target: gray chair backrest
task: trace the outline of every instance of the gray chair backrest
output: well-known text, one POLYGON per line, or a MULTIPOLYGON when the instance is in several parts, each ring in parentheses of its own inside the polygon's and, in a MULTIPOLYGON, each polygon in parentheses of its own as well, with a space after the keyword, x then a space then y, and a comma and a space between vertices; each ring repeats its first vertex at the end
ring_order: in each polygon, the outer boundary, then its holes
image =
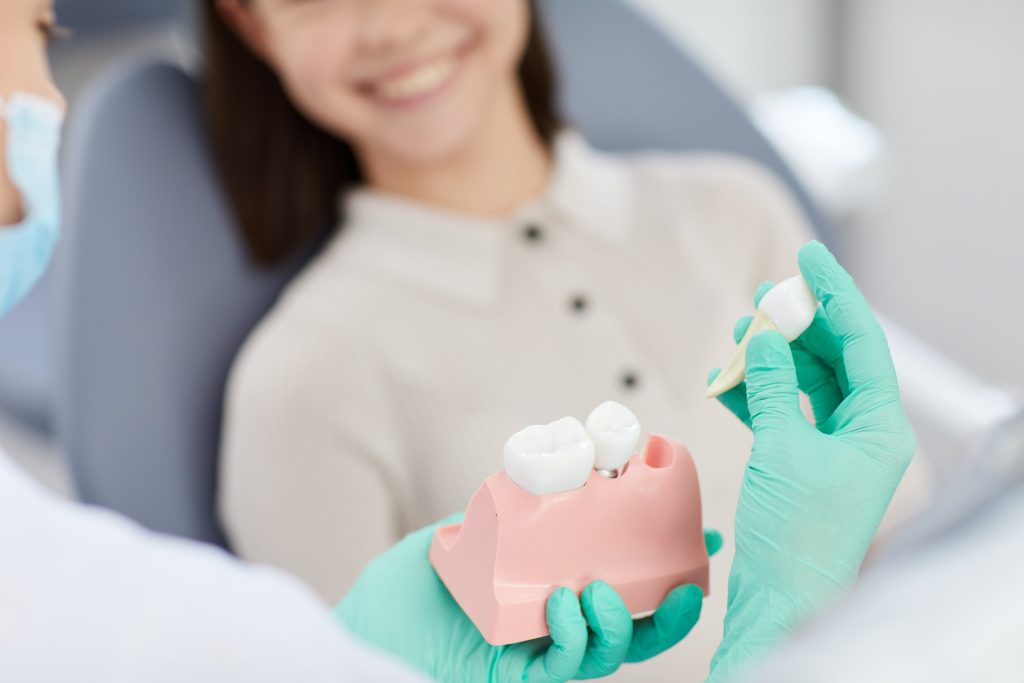
POLYGON ((222 542, 213 507, 222 393, 230 364, 241 343, 298 266, 260 272, 249 266, 222 194, 206 141, 199 86, 176 66, 158 63, 128 65, 104 77, 83 100, 72 121, 66 151, 66 233, 56 272, 63 299, 58 334, 62 394, 58 407, 60 433, 81 499, 122 511, 153 529, 212 542, 222 542))
POLYGON ((815 228, 823 235, 830 233, 827 221, 794 174, 734 100, 691 55, 623 0, 540 0, 562 80, 562 109, 595 146, 612 151, 651 149, 721 151, 749 157, 772 169, 793 191, 815 228))
MULTIPOLYGON (((248 267, 207 150, 197 85, 175 66, 147 63, 119 69, 95 87, 74 118, 68 151, 67 231, 60 286, 67 298, 63 307, 61 432, 82 498, 120 510, 154 529, 215 542, 223 540, 214 515, 215 480, 223 390, 229 367, 240 344, 300 263, 265 274, 248 267)), ((733 102, 677 46, 620 0, 543 0, 564 83, 564 108, 577 125, 597 146, 618 150, 643 148, 726 150, 754 157, 775 169, 807 201, 790 172, 733 102)), ((808 213, 818 216, 808 201, 808 213)))
MULTIPOLYGON (((53 426, 55 390, 55 351, 53 347, 55 312, 52 297, 51 277, 47 275, 19 307, 0 320, 0 414, 43 437, 49 437, 53 426)), ((82 39, 86 42, 91 38, 102 40, 142 30, 151 30, 157 26, 170 26, 176 21, 182 21, 191 2, 160 0, 58 0, 56 4, 61 23, 73 30, 76 40, 54 45, 50 57, 58 63, 81 59, 82 39)))
POLYGON ((52 276, 47 276, 40 282, 29 296, 0 321, 0 410, 6 418, 41 435, 49 435, 52 425, 52 410, 54 371, 52 340, 53 313, 51 304, 52 276))

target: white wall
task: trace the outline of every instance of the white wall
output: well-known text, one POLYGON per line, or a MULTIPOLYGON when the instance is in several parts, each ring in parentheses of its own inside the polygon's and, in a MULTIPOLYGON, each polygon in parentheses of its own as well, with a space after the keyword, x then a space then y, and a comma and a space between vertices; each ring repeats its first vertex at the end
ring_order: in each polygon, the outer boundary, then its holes
POLYGON ((681 40, 736 92, 743 96, 770 89, 829 81, 834 64, 831 59, 829 33, 836 3, 820 0, 632 0, 632 2, 657 20, 668 32, 681 40))
POLYGON ((857 111, 882 128, 893 160, 893 184, 883 203, 842 229, 843 257, 879 309, 973 372, 994 383, 1024 390, 1024 353, 1002 353, 1004 347, 1023 346, 1024 316, 1017 313, 1024 295, 1024 63, 1024 0, 632 0, 683 42, 741 96, 775 88, 812 83, 837 87, 857 111))
POLYGON ((1013 350, 1024 347, 1024 317, 1020 314, 1024 292, 1024 93, 1024 2, 1015 0, 851 0, 847 19, 846 91, 854 103, 886 132, 897 166, 896 183, 883 205, 852 227, 848 257, 854 270, 866 274, 866 287, 880 308, 992 382, 1024 389, 1024 354, 1013 350))

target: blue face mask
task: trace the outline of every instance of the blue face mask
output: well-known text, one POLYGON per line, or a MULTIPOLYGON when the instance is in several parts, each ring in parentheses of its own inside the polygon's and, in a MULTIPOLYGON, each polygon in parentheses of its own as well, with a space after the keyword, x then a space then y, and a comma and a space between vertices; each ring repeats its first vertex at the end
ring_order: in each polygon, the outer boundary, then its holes
POLYGON ((23 298, 46 271, 59 237, 60 209, 58 162, 63 113, 57 105, 40 97, 23 93, 16 93, 7 98, 0 97, 0 117, 6 121, 5 147, 7 176, 21 196, 25 220, 13 226, 0 227, 0 316, 4 315, 23 298))

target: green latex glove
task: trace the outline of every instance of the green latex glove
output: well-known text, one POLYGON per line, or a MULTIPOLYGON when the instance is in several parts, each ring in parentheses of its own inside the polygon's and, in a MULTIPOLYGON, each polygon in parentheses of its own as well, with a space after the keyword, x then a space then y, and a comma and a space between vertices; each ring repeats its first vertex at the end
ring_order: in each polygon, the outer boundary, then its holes
MULTIPOLYGON (((335 615, 351 633, 439 681, 549 683, 601 677, 615 672, 623 663, 644 661, 682 641, 699 619, 703 598, 702 591, 694 585, 681 586, 670 592, 653 616, 634 622, 618 594, 607 584, 598 580, 586 587, 579 598, 567 588, 556 589, 547 602, 547 618, 551 636, 510 646, 490 646, 455 602, 428 562, 429 547, 436 527, 461 520, 461 514, 411 534, 368 566, 353 588, 336 609, 335 615)), ((718 532, 704 532, 709 554, 717 552, 723 542, 718 532)))
POLYGON ((713 660, 710 681, 729 681, 810 614, 824 607, 852 585, 883 516, 915 450, 915 440, 901 404, 897 380, 884 334, 871 310, 849 276, 824 246, 814 241, 800 249, 800 270, 823 306, 811 328, 790 347, 779 333, 761 333, 751 340, 746 357, 747 381, 722 398, 722 402, 753 429, 754 445, 742 483, 735 523, 736 552, 730 575, 728 605, 723 642, 713 660), (811 396, 816 426, 809 424, 800 409, 799 390, 801 384, 811 396))
MULTIPOLYGON (((821 427, 832 415, 849 392, 843 360, 841 343, 826 315, 823 308, 819 308, 811 325, 803 335, 790 344, 800 390, 808 396, 815 419, 816 426, 821 427)), ((751 422, 745 381, 719 397, 719 401, 750 428, 751 422)), ((753 316, 744 316, 737 321, 733 331, 733 339, 738 344, 745 335, 753 320, 753 316)), ((760 285, 754 296, 754 308, 758 306, 764 295, 773 288, 775 283, 768 281, 760 285)), ((719 375, 720 369, 713 369, 708 378, 708 385, 719 375)))

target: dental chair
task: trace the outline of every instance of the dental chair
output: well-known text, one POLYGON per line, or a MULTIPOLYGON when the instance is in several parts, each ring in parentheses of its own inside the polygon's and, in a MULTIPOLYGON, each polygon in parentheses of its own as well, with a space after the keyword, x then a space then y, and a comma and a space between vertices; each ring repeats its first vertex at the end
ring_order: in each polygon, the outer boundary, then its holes
POLYGON ((54 367, 51 329, 53 324, 53 313, 51 303, 51 277, 44 277, 30 295, 0 321, 0 411, 6 419, 42 439, 51 436, 52 418, 54 367))
MULTIPOLYGON (((97 81, 77 108, 68 134, 66 188, 67 234, 56 284, 62 297, 59 333, 59 431, 81 499, 119 510, 153 529, 223 545, 214 505, 222 403, 229 368, 241 343, 305 260, 264 272, 250 266, 213 166, 201 110, 201 77, 172 63, 132 61, 97 81)), ((738 107, 687 54, 622 0, 544 0, 542 4, 563 80, 564 113, 596 146, 611 150, 647 148, 721 150, 752 157, 773 169, 793 190, 819 232, 828 236, 829 227, 785 164, 738 107)))

